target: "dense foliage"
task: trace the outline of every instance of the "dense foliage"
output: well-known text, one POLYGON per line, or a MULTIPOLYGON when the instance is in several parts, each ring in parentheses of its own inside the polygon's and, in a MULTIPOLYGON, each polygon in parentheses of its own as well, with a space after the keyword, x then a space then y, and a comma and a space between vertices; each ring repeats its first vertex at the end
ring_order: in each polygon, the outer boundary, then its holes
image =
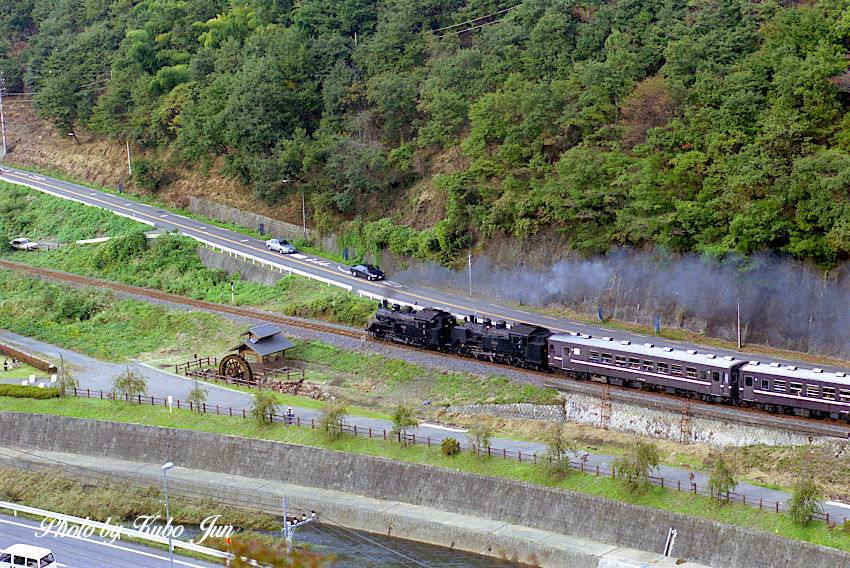
MULTIPOLYGON (((343 0, 19 0, 0 7, 0 64, 11 92, 30 92, 40 113, 62 129, 85 128, 151 149, 174 148, 184 164, 210 168, 221 156, 225 173, 241 177, 256 195, 272 203, 306 189, 319 229, 335 228, 340 218, 361 220, 374 237, 403 252, 449 262, 475 239, 502 234, 528 238, 540 232, 560 231, 573 248, 585 253, 604 251, 613 245, 656 246, 718 254, 774 249, 827 266, 846 258, 850 245, 850 114, 850 81, 845 54, 850 46, 850 1, 841 0, 798 3, 785 0, 616 0, 343 0), (419 233, 398 226, 413 221, 420 191, 441 207, 441 220, 419 233), (393 203, 399 213, 374 226, 393 203)), ((137 182, 155 190, 165 180, 164 165, 148 158, 137 182)))
POLYGON ((4 396, 22 398, 30 398, 41 399, 56 398, 60 396, 59 388, 55 387, 50 387, 40 388, 36 386, 31 386, 4 384, 0 384, 0 396, 4 396))

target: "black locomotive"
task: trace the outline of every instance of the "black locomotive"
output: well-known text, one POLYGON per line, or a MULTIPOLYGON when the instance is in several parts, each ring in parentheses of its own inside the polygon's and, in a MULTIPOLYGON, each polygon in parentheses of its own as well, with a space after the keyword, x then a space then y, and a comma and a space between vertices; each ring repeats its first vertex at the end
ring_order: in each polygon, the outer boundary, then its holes
POLYGON ((526 324, 516 324, 508 328, 505 321, 498 321, 494 325, 488 317, 478 322, 474 316, 465 317, 464 322, 451 331, 452 349, 457 354, 514 366, 539 370, 546 370, 548 363, 547 338, 551 335, 551 331, 543 327, 526 324))
POLYGON ((410 307, 389 306, 385 300, 365 329, 375 339, 409 345, 525 368, 562 373, 575 378, 633 387, 659 390, 690 398, 736 405, 750 406, 777 413, 850 420, 850 379, 845 372, 825 372, 821 369, 799 369, 795 366, 744 360, 692 350, 684 351, 647 343, 642 345, 579 334, 553 334, 548 328, 524 323, 508 325, 503 321, 479 320, 470 315, 460 324, 451 313, 433 308, 426 308, 416 311, 410 307))
POLYGON ((448 351, 451 341, 452 330, 456 325, 456 319, 452 314, 438 309, 426 308, 416 311, 409 306, 401 308, 398 304, 390 306, 385 300, 367 324, 366 330, 374 339, 424 348, 444 351, 448 351))

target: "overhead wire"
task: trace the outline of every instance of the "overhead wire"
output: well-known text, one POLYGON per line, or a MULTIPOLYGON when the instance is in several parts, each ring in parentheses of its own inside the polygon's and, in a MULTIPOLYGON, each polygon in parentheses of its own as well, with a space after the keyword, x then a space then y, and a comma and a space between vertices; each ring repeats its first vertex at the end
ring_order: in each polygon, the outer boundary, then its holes
POLYGON ((514 9, 520 5, 519 2, 518 4, 502 10, 489 14, 468 20, 467 21, 440 28, 433 30, 434 33, 475 22, 482 19, 502 14, 514 9))
POLYGON ((372 545, 405 558, 415 564, 426 568, 430 568, 427 564, 398 552, 382 544, 375 541, 364 535, 347 528, 330 518, 323 515, 321 518, 323 522, 326 520, 333 524, 324 524, 329 528, 334 529, 335 526, 338 532, 346 532, 352 535, 352 539, 356 537, 372 545))

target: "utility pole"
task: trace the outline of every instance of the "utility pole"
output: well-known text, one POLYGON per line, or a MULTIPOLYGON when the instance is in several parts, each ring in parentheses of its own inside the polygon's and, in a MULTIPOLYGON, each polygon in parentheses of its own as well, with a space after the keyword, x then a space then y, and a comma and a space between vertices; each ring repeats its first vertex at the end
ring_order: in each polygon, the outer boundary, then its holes
POLYGON ((471 253, 468 253, 468 261, 469 283, 469 295, 472 296, 472 270, 471 257, 471 253))
POLYGON ((287 515, 286 500, 284 496, 283 500, 283 507, 284 525, 283 529, 284 535, 287 545, 287 555, 291 554, 292 550, 292 542, 296 528, 308 523, 316 520, 317 518, 315 511, 311 511, 311 516, 308 518, 305 513, 300 520, 295 516, 293 521, 288 520, 287 515))
POLYGON ((737 345, 738 349, 741 349, 741 328, 740 305, 740 300, 741 299, 737 298, 737 314, 736 318, 737 322, 737 345))
POLYGON ((0 125, 2 125, 3 152, 0 159, 4 159, 7 152, 6 139, 5 126, 5 122, 3 110, 2 97, 5 90, 5 75, 3 71, 0 71, 0 125))
POLYGON ((302 182, 302 219, 303 233, 303 237, 306 243, 307 238, 306 223, 306 217, 305 196, 305 192, 304 187, 302 182))
POLYGON ((132 179, 132 170, 130 153, 129 144, 129 140, 125 138, 126 144, 127 153, 128 165, 128 169, 129 175, 132 179))

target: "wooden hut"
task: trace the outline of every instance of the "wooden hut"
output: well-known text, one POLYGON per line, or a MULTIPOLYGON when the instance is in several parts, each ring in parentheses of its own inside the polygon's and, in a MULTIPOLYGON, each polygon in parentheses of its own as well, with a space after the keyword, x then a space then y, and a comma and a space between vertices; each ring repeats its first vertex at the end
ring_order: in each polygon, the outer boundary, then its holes
POLYGON ((247 339, 229 350, 237 352, 223 358, 219 366, 219 374, 224 376, 242 380, 250 383, 286 370, 285 350, 292 348, 294 344, 282 335, 280 330, 275 324, 267 323, 251 328, 242 334, 247 339))

